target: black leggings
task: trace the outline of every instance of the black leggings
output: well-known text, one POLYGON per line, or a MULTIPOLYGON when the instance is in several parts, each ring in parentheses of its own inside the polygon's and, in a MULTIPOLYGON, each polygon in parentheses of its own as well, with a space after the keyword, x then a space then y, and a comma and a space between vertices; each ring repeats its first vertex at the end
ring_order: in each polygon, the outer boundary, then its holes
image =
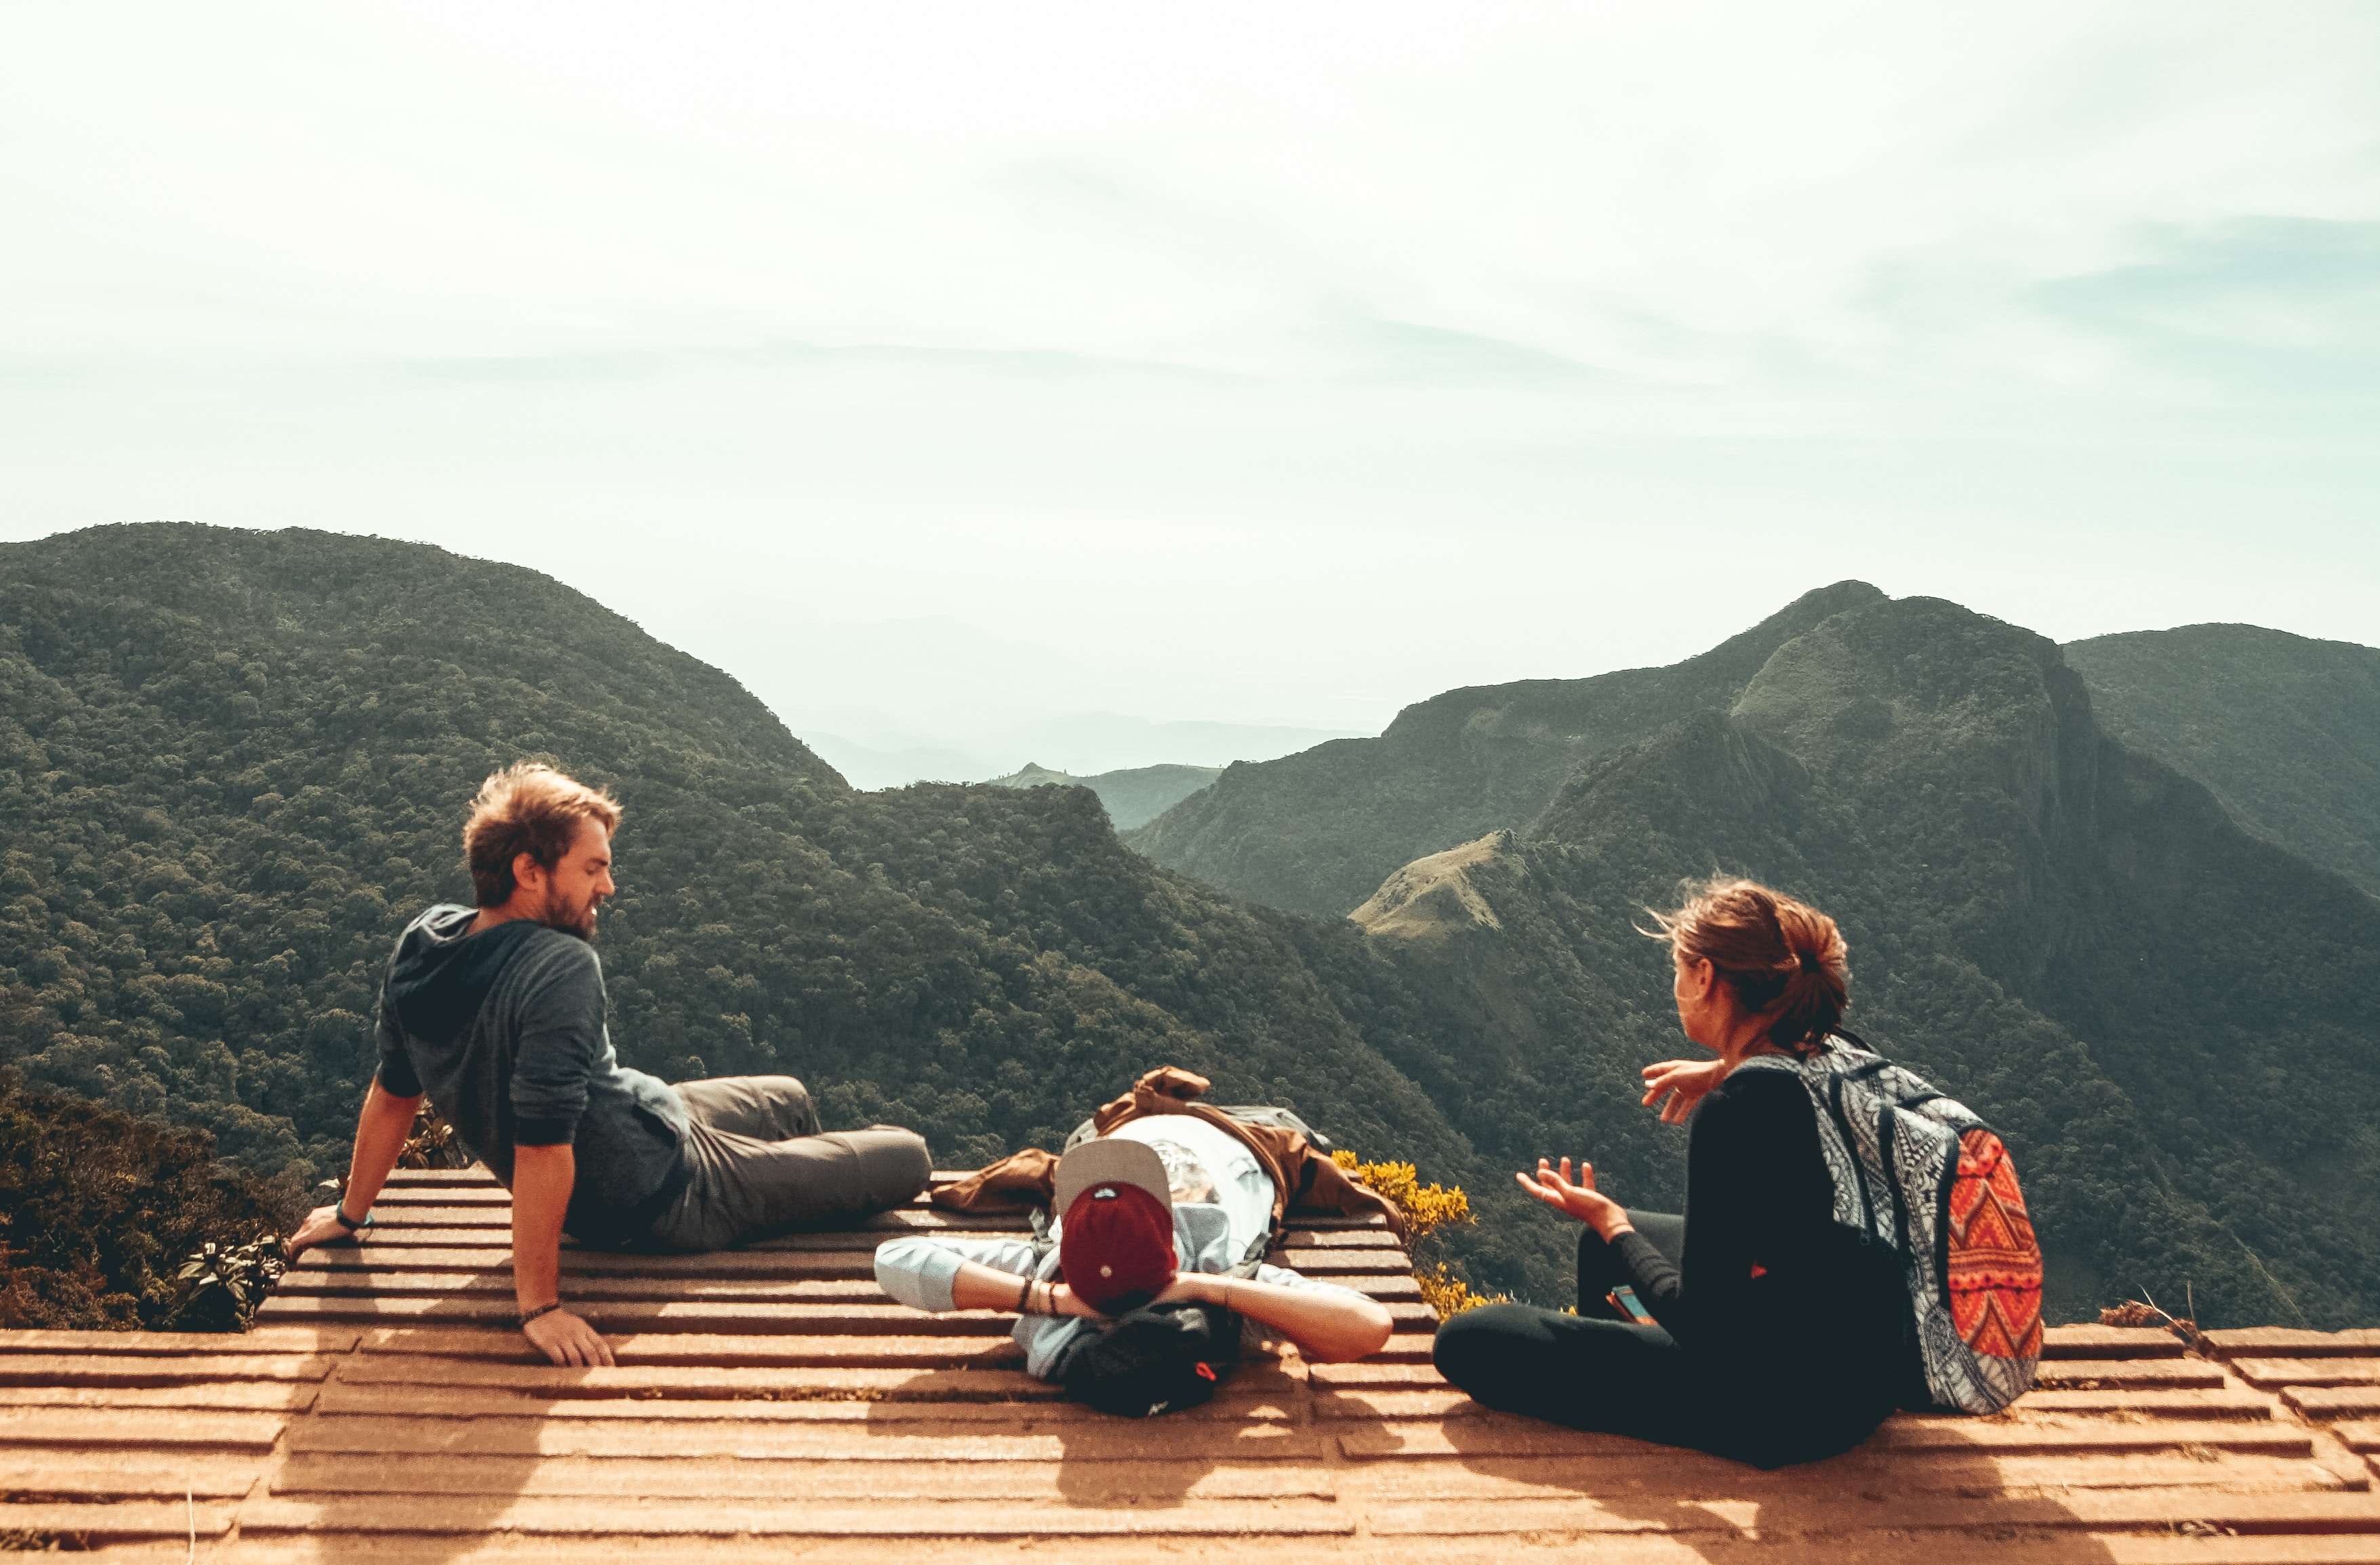
MULTIPOLYGON (((1891 1398, 1844 1385, 1819 1364, 1796 1364, 1792 1322, 1775 1322, 1765 1353, 1686 1353, 1665 1330, 1620 1319, 1604 1296, 1629 1277, 1619 1256, 1592 1229, 1582 1229, 1578 1257, 1579 1315, 1517 1304, 1488 1305, 1451 1317, 1437 1331, 1433 1359, 1443 1377, 1484 1405, 1587 1430, 1626 1435, 1773 1468, 1836 1454, 1863 1441, 1891 1410, 1891 1398)), ((1636 1231, 1674 1261, 1683 1251, 1684 1219, 1675 1215, 1630 1211, 1636 1231)))

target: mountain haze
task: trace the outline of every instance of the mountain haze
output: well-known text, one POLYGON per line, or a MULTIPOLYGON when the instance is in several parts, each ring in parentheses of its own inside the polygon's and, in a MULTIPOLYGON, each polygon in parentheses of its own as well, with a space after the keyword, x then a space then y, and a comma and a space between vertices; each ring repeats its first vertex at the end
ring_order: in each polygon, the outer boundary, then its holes
POLYGON ((1217 766, 1163 765, 1119 770, 1088 776, 1078 776, 1030 763, 1014 773, 989 780, 990 785, 1014 788, 1050 786, 1082 786, 1097 795, 1119 832, 1144 824, 1190 795, 1210 784, 1222 770, 1217 766))
POLYGON ((2248 829, 2380 894, 2380 649, 2242 625, 2204 625, 2099 637, 2067 645, 2064 657, 2088 682, 2101 722, 2117 737, 2206 784, 2248 829))

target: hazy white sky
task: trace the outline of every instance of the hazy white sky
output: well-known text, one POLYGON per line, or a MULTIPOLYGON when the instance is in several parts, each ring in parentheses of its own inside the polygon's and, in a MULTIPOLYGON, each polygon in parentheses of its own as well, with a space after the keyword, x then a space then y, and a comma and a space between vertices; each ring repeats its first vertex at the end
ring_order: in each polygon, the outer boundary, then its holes
POLYGON ((1359 730, 1445 686, 1673 660, 1837 577, 1953 598, 2061 637, 2217 618, 2380 643, 2380 6, 2307 3, 1451 6, 501 5, 0 6, 0 537, 152 517, 374 531, 545 568, 735 673, 801 730, 957 745, 1074 713, 1359 730))

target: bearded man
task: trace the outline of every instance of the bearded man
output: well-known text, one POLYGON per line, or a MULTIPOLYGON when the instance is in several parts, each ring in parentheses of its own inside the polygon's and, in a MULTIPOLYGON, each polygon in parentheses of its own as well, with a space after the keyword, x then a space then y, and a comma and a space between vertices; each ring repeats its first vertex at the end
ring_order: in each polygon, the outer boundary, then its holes
POLYGON ((910 1200, 928 1183, 931 1163, 923 1139, 895 1126, 826 1134, 808 1090, 791 1076, 727 1078, 673 1085, 619 1064, 608 1036, 601 964, 593 947, 601 901, 613 894, 612 839, 623 814, 616 800, 547 766, 523 763, 489 776, 474 802, 463 835, 477 905, 434 904, 406 928, 385 973, 376 1027, 379 1063, 364 1105, 342 1200, 313 1211, 288 1243, 292 1257, 316 1244, 360 1241, 425 1095, 455 1128, 459 1139, 512 1192, 513 1260, 521 1328, 554 1364, 612 1364, 609 1344, 559 1299, 559 1248, 565 1230, 582 1244, 610 1248, 716 1249, 771 1231, 848 1223, 910 1200))

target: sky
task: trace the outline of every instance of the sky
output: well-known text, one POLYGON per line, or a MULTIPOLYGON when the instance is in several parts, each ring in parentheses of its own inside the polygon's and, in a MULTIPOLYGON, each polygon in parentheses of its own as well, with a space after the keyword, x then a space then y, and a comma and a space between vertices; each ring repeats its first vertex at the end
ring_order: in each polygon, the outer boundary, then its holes
POLYGON ((880 770, 1107 766, 1253 758, 1381 726, 1403 705, 1452 686, 1674 661, 1841 577, 1954 600, 2060 638, 2222 619, 2380 644, 2380 6, 2312 3, 1401 5, 469 4, 0 6, 0 540, 152 518, 378 533, 543 569, 736 675, 791 724, 880 770))

